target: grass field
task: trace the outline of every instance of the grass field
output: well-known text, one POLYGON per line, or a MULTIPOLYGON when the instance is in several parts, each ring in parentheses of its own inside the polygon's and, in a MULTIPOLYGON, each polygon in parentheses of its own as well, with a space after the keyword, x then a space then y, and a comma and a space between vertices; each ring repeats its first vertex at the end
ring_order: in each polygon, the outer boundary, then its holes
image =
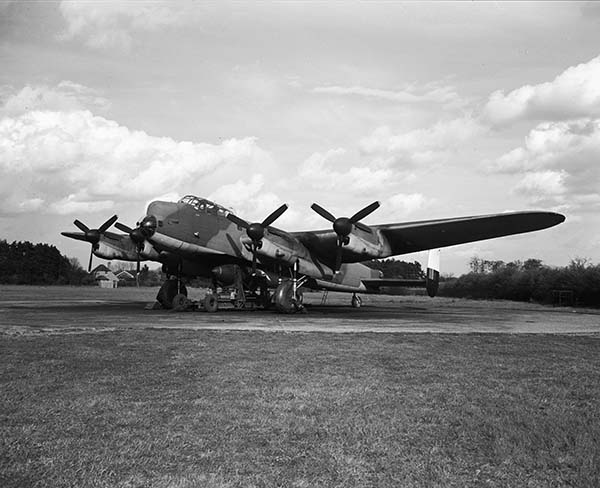
POLYGON ((250 487, 475 486, 598 486, 600 482, 600 337, 541 335, 327 334, 191 331, 157 329, 78 334, 15 336, 0 335, 1 396, 0 487, 38 486, 75 487, 250 487))

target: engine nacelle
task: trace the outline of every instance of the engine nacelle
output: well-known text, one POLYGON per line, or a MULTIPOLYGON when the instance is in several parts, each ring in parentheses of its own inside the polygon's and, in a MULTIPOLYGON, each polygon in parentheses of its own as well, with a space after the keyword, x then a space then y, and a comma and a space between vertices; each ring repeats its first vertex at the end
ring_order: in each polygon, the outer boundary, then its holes
POLYGON ((100 241, 95 247, 93 253, 98 257, 108 260, 114 260, 135 261, 137 257, 135 250, 126 249, 114 246, 109 244, 105 241, 100 241))
POLYGON ((365 259, 377 259, 390 254, 391 250, 387 240, 383 239, 381 235, 376 236, 378 237, 377 242, 372 242, 354 233, 348 235, 342 249, 346 250, 345 251, 364 256, 365 259))
MULTIPOLYGON (((257 251, 258 257, 263 256, 285 263, 289 266, 294 266, 297 261, 298 265, 298 272, 312 276, 320 276, 326 278, 331 278, 334 273, 332 269, 325 265, 320 264, 317 266, 304 246, 288 246, 286 242, 280 239, 274 240, 278 237, 270 235, 262 239, 261 246, 257 251)), ((249 252, 251 242, 249 238, 243 237, 241 241, 249 252)))
POLYGON ((145 240, 143 248, 140 252, 140 258, 143 260, 149 260, 158 261, 160 256, 160 255, 151 243, 145 240))
MULTIPOLYGON (((94 250, 94 254, 99 257, 104 259, 111 260, 136 261, 138 260, 137 250, 134 243, 130 240, 129 236, 123 236, 120 241, 104 239, 100 241, 94 250)), ((146 241, 143 248, 140 253, 141 260, 150 260, 159 261, 159 254, 150 243, 146 241)))

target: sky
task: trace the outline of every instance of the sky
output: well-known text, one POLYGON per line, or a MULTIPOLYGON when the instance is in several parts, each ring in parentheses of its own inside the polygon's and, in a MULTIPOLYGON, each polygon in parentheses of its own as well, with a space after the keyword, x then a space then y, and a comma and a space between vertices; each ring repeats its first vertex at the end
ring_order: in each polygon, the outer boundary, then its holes
MULTIPOLYGON (((526 210, 548 210, 566 214, 566 222, 547 231, 445 248, 442 252, 442 272, 458 275, 467 271, 470 257, 508 261, 540 258, 548 265, 563 266, 576 257, 600 263, 600 3, 554 2, 345 2, 53 1, 36 2, 0 0, 0 239, 50 243, 85 264, 90 246, 61 236, 60 231, 75 231, 74 218, 96 228, 115 213, 123 223, 133 227, 153 199, 174 201, 187 194, 211 198, 249 221, 259 221, 284 202, 291 207, 275 224, 288 231, 328 228, 330 224, 310 210, 315 201, 337 216, 349 216, 377 199, 382 206, 364 221, 375 224, 526 210)), ((426 252, 401 257, 426 263, 426 252)))

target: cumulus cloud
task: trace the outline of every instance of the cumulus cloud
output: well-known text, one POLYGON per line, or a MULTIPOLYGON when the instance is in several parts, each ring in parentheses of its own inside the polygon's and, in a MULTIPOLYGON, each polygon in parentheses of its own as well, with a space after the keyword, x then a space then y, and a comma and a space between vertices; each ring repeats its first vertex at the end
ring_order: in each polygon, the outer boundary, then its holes
POLYGON ((190 13, 189 4, 182 2, 160 1, 135 1, 106 0, 98 2, 68 0, 60 2, 60 10, 67 24, 66 30, 60 35, 61 40, 83 39, 87 46, 93 48, 121 48, 126 50, 132 47, 133 40, 132 32, 152 31, 169 26, 183 24, 190 21, 190 13))
MULTIPOLYGON (((221 204, 229 208, 237 215, 248 221, 262 221, 270 214, 284 203, 290 203, 285 201, 278 194, 265 188, 265 177, 261 174, 255 174, 247 180, 239 180, 235 182, 223 185, 210 194, 208 198, 221 204)), ((275 226, 282 226, 287 228, 297 225, 301 220, 299 212, 294 208, 290 208, 276 221, 275 226)))
POLYGON ((484 108, 484 115, 492 125, 505 125, 520 120, 564 120, 582 117, 600 116, 600 55, 588 62, 567 69, 552 81, 534 85, 525 85, 506 94, 501 90, 492 93, 484 108))
POLYGON ((383 203, 383 205, 388 215, 392 215, 396 218, 403 218, 415 213, 432 205, 435 200, 427 197, 420 193, 414 193, 408 194, 402 193, 398 193, 386 199, 383 203))
POLYGON ((540 124, 532 130, 526 138, 523 146, 512 150, 490 164, 489 169, 494 172, 518 175, 520 179, 515 188, 516 192, 525 195, 534 203, 542 202, 557 205, 566 205, 572 209, 578 208, 582 210, 598 208, 600 199, 600 167, 597 163, 600 159, 600 120, 580 119, 571 121, 547 122, 540 124))
POLYGON ((375 161, 369 165, 355 166, 348 167, 344 160, 347 153, 343 148, 336 148, 323 153, 319 152, 313 154, 300 165, 298 171, 300 179, 315 189, 326 190, 334 190, 340 192, 351 192, 355 194, 365 194, 382 190, 397 182, 399 177, 404 175, 375 161))
POLYGON ((110 103, 95 90, 77 83, 65 79, 55 86, 41 85, 25 85, 16 95, 8 87, 4 87, 4 102, 0 111, 0 115, 5 114, 13 115, 35 110, 71 111, 71 110, 88 109, 96 111, 103 111, 109 109, 110 103))
POLYGON ((531 196, 533 201, 547 198, 551 196, 558 197, 566 192, 565 181, 567 174, 564 170, 556 171, 549 170, 526 172, 523 177, 516 187, 516 191, 523 194, 531 196))
POLYGON ((54 110, 34 110, 12 116, 5 107, 6 115, 0 119, 0 170, 3 176, 0 186, 5 202, 2 211, 6 213, 16 213, 34 210, 60 214, 109 209, 115 201, 143 201, 166 192, 188 193, 190 188, 201 186, 202 177, 219 168, 238 164, 259 165, 270 161, 270 155, 259 147, 254 138, 231 139, 218 144, 199 143, 188 141, 178 141, 168 137, 155 137, 138 130, 132 130, 113 121, 93 114, 87 110, 58 111, 54 110))
POLYGON ((410 165, 431 164, 444 162, 452 152, 458 149, 464 143, 485 130, 473 117, 464 117, 447 121, 440 121, 430 127, 416 129, 405 132, 394 134, 390 128, 386 126, 378 128, 359 142, 359 147, 362 153, 368 155, 379 155, 383 157, 391 158, 403 165, 410 165))

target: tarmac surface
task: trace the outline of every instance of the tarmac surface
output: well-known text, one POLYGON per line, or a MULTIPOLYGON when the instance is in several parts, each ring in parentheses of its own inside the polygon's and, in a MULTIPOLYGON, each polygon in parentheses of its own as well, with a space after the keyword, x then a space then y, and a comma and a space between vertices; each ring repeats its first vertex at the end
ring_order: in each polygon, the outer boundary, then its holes
MULTIPOLYGON (((539 333, 593 335, 600 334, 600 310, 545 306, 534 304, 504 301, 478 301, 410 296, 362 295, 363 307, 356 309, 350 307, 350 294, 330 293, 324 305, 321 293, 305 293, 306 313, 283 315, 271 311, 224 308, 215 313, 201 311, 179 312, 163 310, 149 310, 145 307, 154 301, 157 289, 120 289, 108 290, 96 288, 0 286, 0 333, 13 335, 44 334, 89 333, 112 330, 158 328, 300 332, 358 333, 368 332, 391 333, 539 333)), ((189 297, 198 301, 205 291, 191 289, 189 297)))

